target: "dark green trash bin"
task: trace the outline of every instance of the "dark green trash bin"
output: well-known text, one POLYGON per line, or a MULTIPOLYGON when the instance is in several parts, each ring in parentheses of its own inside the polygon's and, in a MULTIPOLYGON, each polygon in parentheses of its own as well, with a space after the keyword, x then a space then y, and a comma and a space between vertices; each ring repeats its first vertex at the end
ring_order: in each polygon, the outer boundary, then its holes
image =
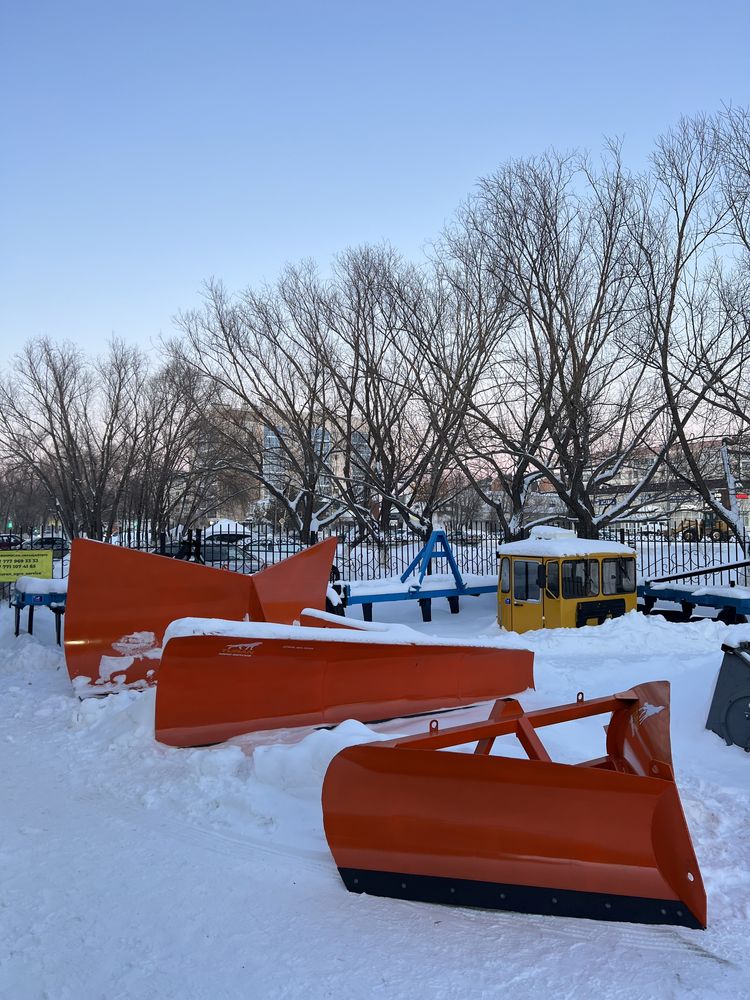
POLYGON ((706 728, 723 738, 728 745, 736 744, 750 754, 750 642, 742 642, 735 645, 725 644, 721 647, 724 654, 706 724, 706 728))

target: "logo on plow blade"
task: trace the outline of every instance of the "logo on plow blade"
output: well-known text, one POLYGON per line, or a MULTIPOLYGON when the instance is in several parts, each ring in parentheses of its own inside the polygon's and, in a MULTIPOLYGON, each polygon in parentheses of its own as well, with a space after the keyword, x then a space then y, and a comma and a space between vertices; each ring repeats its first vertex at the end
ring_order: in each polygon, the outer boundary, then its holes
POLYGON ((655 706, 646 702, 640 707, 635 715, 631 719, 631 726, 634 734, 637 727, 642 726, 647 719, 663 711, 664 706, 655 706))
POLYGON ((258 641, 257 642, 239 643, 231 644, 226 647, 218 654, 222 656, 251 656, 256 647, 262 646, 262 642, 258 641))

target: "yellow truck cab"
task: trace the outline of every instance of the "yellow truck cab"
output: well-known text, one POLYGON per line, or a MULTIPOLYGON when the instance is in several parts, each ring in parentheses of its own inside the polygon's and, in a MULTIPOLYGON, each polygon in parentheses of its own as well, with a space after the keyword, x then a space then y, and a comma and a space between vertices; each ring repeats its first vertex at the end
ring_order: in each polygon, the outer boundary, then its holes
POLYGON ((619 616, 637 608, 635 550, 619 543, 600 540, 579 539, 574 531, 549 526, 531 528, 530 539, 499 545, 498 623, 508 631, 523 632, 539 628, 578 627, 588 624, 599 624, 607 618, 619 616))

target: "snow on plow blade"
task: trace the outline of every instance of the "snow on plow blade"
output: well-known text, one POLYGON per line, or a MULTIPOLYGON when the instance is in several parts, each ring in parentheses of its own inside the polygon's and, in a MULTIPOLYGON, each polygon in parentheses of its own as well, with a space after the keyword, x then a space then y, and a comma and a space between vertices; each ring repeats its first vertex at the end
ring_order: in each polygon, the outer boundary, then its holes
POLYGON ((327 584, 337 541, 333 537, 251 576, 84 539, 73 540, 65 622, 65 654, 69 675, 79 693, 104 693, 127 686, 143 686, 155 682, 164 632, 171 621, 190 615, 267 621, 290 622, 306 607, 324 609, 327 584))
POLYGON ((324 624, 338 627, 309 627, 316 619, 305 612, 303 624, 286 627, 267 624, 193 621, 177 622, 170 628, 161 663, 157 692, 155 725, 157 741, 178 746, 198 746, 219 742, 236 735, 267 729, 337 723, 350 718, 365 722, 472 704, 533 687, 533 654, 528 651, 477 645, 463 646, 432 640, 406 627, 341 627, 342 618, 324 624))
POLYGON ((326 838, 343 880, 350 891, 409 899, 506 910, 703 928, 706 924, 706 896, 671 769, 668 681, 646 683, 620 695, 526 713, 515 700, 497 701, 489 721, 439 731, 434 720, 427 735, 349 747, 333 758, 325 777, 322 798, 326 838), (537 734, 537 728, 610 712, 606 757, 578 764, 552 762, 537 734), (490 755, 495 737, 515 733, 529 760, 490 755), (440 751, 476 742, 475 753, 440 751))

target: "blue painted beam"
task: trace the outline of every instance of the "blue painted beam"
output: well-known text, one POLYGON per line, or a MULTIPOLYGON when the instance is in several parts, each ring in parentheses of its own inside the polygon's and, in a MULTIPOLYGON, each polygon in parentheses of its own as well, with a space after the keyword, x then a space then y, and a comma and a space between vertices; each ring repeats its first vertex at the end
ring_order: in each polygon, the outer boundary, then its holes
POLYGON ((676 603, 688 603, 698 606, 722 608, 735 608, 739 614, 750 615, 750 598, 707 594, 697 595, 690 589, 686 587, 653 588, 647 584, 638 586, 638 596, 643 597, 651 597, 658 600, 676 603))
POLYGON ((480 594, 497 592, 497 585, 483 585, 481 586, 470 586, 464 589, 450 588, 402 591, 398 592, 383 592, 368 594, 351 594, 347 585, 345 589, 347 597, 347 605, 382 603, 396 601, 434 599, 446 597, 476 596, 480 594))

